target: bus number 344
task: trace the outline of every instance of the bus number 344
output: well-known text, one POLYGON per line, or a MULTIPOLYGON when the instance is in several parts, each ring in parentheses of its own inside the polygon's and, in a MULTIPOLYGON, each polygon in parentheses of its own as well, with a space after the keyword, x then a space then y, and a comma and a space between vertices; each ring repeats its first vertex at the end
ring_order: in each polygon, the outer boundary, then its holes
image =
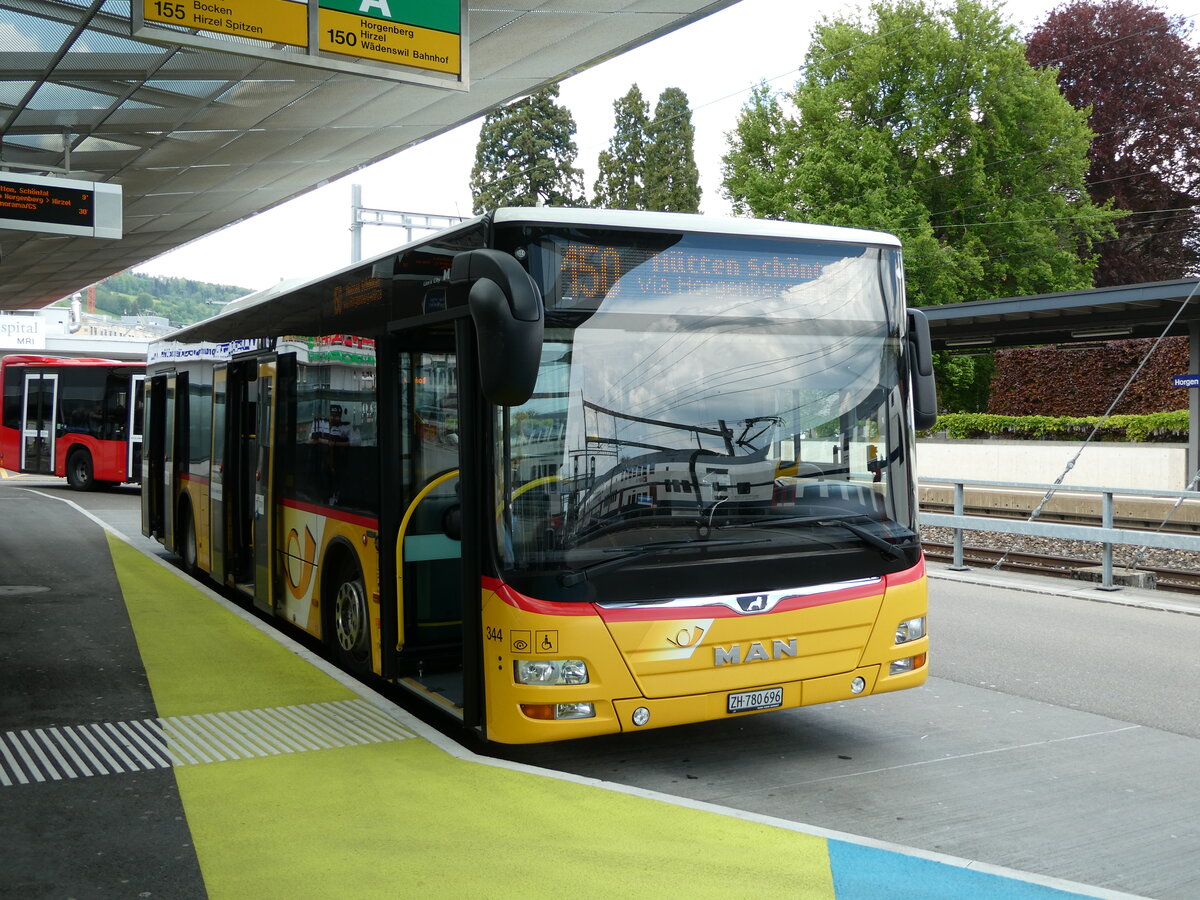
POLYGON ((501 641, 503 640, 501 628, 493 627, 487 627, 485 630, 487 640, 494 641, 501 641))

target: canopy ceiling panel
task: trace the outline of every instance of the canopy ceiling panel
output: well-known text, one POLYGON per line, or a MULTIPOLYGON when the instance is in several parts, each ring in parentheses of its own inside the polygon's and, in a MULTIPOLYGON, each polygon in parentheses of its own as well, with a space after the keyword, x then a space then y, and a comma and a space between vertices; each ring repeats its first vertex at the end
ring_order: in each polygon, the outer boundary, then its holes
POLYGON ((66 237, 0 228, 0 310, 41 307, 95 282, 478 117, 500 105, 737 2, 733 0, 529 0, 520 4, 467 0, 469 91, 394 82, 213 51, 166 47, 130 37, 129 0, 106 0, 102 3, 61 0, 0 0, 0 169, 121 185, 125 212, 123 239, 66 237))

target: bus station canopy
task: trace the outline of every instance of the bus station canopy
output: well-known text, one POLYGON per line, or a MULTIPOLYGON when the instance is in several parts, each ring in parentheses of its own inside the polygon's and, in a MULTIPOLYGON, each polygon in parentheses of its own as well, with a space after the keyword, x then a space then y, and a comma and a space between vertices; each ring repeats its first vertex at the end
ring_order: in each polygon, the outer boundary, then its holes
POLYGON ((928 318, 934 350, 966 350, 1054 344, 1075 344, 1127 338, 1158 337, 1170 324, 1169 335, 1188 335, 1190 323, 1200 322, 1200 278, 1020 297, 975 301, 922 308, 928 318))
POLYGON ((131 37, 130 0, 0 0, 0 169, 16 174, 55 174, 77 181, 119 184, 123 194, 123 238, 73 237, 0 228, 0 309, 38 308, 117 273, 481 116, 496 107, 733 4, 737 0, 523 0, 519 3, 464 0, 467 42, 464 54, 469 90, 399 82, 204 49, 162 45, 131 37))
MULTIPOLYGON (((1133 338, 1157 338, 1161 336, 1188 336, 1191 371, 1180 375, 1200 375, 1200 277, 1180 280, 1138 284, 1061 293, 967 302, 922 308, 928 319, 934 349, 967 353, 1007 347, 1050 345, 1079 345, 1133 338)), ((1187 472, 1200 473, 1200 388, 1181 389, 1180 405, 1189 408, 1187 472)))

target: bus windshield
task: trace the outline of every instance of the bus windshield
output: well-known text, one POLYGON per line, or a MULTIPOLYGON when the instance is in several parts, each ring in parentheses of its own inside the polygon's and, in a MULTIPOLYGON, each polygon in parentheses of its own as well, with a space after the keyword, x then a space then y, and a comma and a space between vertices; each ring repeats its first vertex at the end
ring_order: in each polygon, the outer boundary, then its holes
POLYGON ((532 271, 546 298, 546 334, 537 386, 529 403, 497 411, 503 453, 497 456, 498 551, 509 577, 534 576, 542 593, 602 579, 607 571, 627 575, 639 600, 658 588, 637 589, 637 567, 675 568, 679 590, 701 590, 707 562, 756 564, 756 589, 819 583, 824 569, 812 560, 832 554, 863 554, 862 574, 880 574, 911 566, 916 558, 915 505, 906 462, 909 439, 901 365, 903 306, 898 249, 883 247, 723 236, 610 233, 541 234, 529 247, 532 271))

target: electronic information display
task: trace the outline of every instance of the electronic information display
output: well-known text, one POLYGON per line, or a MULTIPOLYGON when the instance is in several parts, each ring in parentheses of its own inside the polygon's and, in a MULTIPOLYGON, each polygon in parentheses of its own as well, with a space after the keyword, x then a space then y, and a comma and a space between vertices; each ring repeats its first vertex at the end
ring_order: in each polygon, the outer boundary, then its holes
POLYGON ((120 185, 86 182, 51 177, 0 172, 0 228, 14 230, 89 237, 122 238, 123 215, 120 185))

